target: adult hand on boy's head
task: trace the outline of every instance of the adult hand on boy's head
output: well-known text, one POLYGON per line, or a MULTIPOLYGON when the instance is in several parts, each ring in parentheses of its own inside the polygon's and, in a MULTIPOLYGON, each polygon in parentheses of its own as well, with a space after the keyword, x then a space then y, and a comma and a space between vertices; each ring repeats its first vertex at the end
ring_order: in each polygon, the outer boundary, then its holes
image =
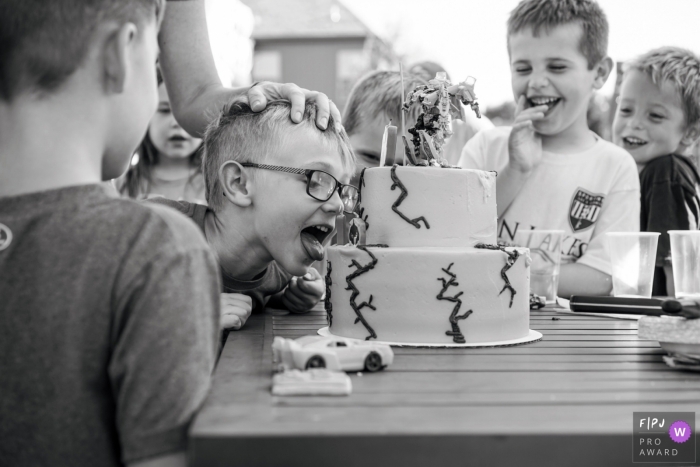
POLYGON ((508 144, 509 154, 509 163, 510 167, 522 173, 528 174, 540 163, 542 156, 542 139, 535 131, 533 123, 544 118, 548 106, 545 105, 527 108, 525 106, 527 101, 525 96, 521 95, 518 101, 515 113, 515 118, 508 144))
POLYGON ((268 101, 281 100, 286 100, 292 103, 291 116, 293 122, 298 123, 302 121, 305 105, 307 101, 315 102, 317 110, 316 113, 316 125, 321 129, 325 130, 328 123, 328 116, 331 115, 336 123, 340 125, 341 119, 341 115, 335 104, 330 101, 326 95, 320 92, 307 90, 292 83, 283 84, 263 81, 253 85, 247 92, 247 96, 249 104, 252 110, 258 112, 263 110, 267 105, 268 101))
POLYGON ((282 297, 282 302, 288 310, 294 313, 303 313, 308 311, 316 305, 324 294, 325 286, 319 271, 311 267, 305 276, 299 277, 293 277, 290 281, 282 297))
POLYGON ((221 325, 222 329, 240 330, 252 312, 252 299, 248 296, 236 293, 221 293, 221 325))

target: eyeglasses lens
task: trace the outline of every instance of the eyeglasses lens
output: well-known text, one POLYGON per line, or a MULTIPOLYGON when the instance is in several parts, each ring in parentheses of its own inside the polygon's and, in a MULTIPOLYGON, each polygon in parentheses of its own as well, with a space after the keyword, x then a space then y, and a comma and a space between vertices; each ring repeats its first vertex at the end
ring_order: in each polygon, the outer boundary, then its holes
POLYGON ((311 175, 309 182, 309 193, 316 198, 323 201, 330 199, 336 187, 336 182, 328 173, 317 171, 311 175))
POLYGON ((358 190, 353 186, 349 186, 347 185, 342 187, 341 192, 341 199, 343 203, 344 207, 344 211, 350 213, 354 211, 358 198, 358 190))

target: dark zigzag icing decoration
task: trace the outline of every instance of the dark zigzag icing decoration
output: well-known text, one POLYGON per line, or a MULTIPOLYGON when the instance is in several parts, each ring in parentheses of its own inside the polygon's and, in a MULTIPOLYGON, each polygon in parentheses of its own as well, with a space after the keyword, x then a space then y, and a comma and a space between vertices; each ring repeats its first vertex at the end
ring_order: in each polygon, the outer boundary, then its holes
POLYGON ((456 303, 453 309, 449 319, 451 326, 451 331, 447 331, 445 335, 452 336, 455 343, 465 343, 465 339, 459 327, 458 320, 463 320, 469 317, 474 312, 470 309, 461 315, 457 315, 462 303, 461 299, 459 297, 463 294, 462 290, 452 297, 445 297, 444 294, 450 286, 456 286, 460 285, 456 281, 456 274, 452 273, 450 270, 454 263, 450 263, 447 269, 443 268, 441 270, 450 276, 449 281, 442 278, 436 279, 442 282, 443 287, 437 296, 437 300, 445 300, 456 303))
POLYGON ((506 263, 500 272, 501 276, 505 283, 505 284, 499 295, 508 289, 511 293, 509 308, 512 307, 514 296, 517 292, 512 286, 506 273, 515 263, 519 257, 519 253, 516 249, 511 252, 506 251, 504 246, 497 245, 493 245, 480 243, 474 246, 475 248, 501 251, 507 255, 506 263))
POLYGON ((361 204, 362 196, 362 189, 365 185, 364 178, 365 171, 367 170, 367 167, 364 167, 361 172, 358 184, 358 198, 357 205, 361 204))
POLYGON ((370 334, 364 340, 369 340, 378 336, 361 313, 361 309, 365 307, 375 310, 377 309, 372 304, 373 297, 371 294, 368 300, 358 305, 355 301, 360 292, 353 282, 354 279, 374 268, 378 261, 376 257, 367 248, 372 247, 383 248, 387 248, 389 245, 380 244, 375 245, 358 245, 357 248, 367 253, 371 257, 371 262, 363 266, 353 259, 350 267, 356 267, 355 271, 346 277, 346 281, 348 286, 345 290, 353 290, 350 299, 350 304, 357 316, 354 323, 355 325, 360 321, 370 334))
POLYGON ((332 280, 331 275, 332 269, 332 265, 331 261, 327 261, 327 272, 325 278, 325 283, 326 289, 325 300, 324 304, 325 310, 327 314, 328 323, 329 327, 332 326, 332 313, 331 290, 332 280))
POLYGON ((367 167, 364 167, 361 172, 359 181, 358 186, 358 197, 357 206, 360 208, 359 213, 359 217, 364 221, 365 225, 365 231, 369 229, 368 215, 364 215, 364 207, 361 206, 362 193, 362 189, 365 185, 364 176, 367 167))
POLYGON ((423 216, 414 219, 410 219, 397 209, 407 196, 408 192, 406 188, 396 174, 397 165, 395 164, 391 170, 391 176, 393 183, 390 190, 394 190, 397 186, 401 190, 401 194, 392 206, 392 210, 398 214, 404 220, 417 228, 421 228, 419 222, 423 221, 427 229, 431 229, 428 222, 423 216))

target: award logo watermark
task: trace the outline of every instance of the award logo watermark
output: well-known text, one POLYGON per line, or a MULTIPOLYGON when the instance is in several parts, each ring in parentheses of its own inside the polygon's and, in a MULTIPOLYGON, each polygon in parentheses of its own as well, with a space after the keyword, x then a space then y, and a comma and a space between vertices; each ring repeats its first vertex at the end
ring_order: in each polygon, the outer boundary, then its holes
POLYGON ((633 412, 633 463, 696 463, 695 412, 633 412))

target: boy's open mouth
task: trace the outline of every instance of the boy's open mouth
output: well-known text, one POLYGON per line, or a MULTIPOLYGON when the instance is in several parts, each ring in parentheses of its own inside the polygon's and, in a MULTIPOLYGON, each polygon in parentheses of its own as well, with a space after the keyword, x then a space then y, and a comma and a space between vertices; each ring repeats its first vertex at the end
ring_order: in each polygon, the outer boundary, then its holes
POLYGON ((539 96, 531 97, 527 98, 528 103, 530 107, 533 107, 545 105, 548 107, 548 111, 552 109, 562 98, 555 97, 539 96))
POLYGON ((331 225, 320 224, 307 227, 302 230, 300 236, 302 244, 308 255, 316 261, 322 260, 324 256, 324 243, 334 231, 334 227, 331 225))
POLYGON ((623 142, 627 145, 634 148, 642 146, 648 143, 647 142, 647 141, 634 137, 623 137, 623 142))

